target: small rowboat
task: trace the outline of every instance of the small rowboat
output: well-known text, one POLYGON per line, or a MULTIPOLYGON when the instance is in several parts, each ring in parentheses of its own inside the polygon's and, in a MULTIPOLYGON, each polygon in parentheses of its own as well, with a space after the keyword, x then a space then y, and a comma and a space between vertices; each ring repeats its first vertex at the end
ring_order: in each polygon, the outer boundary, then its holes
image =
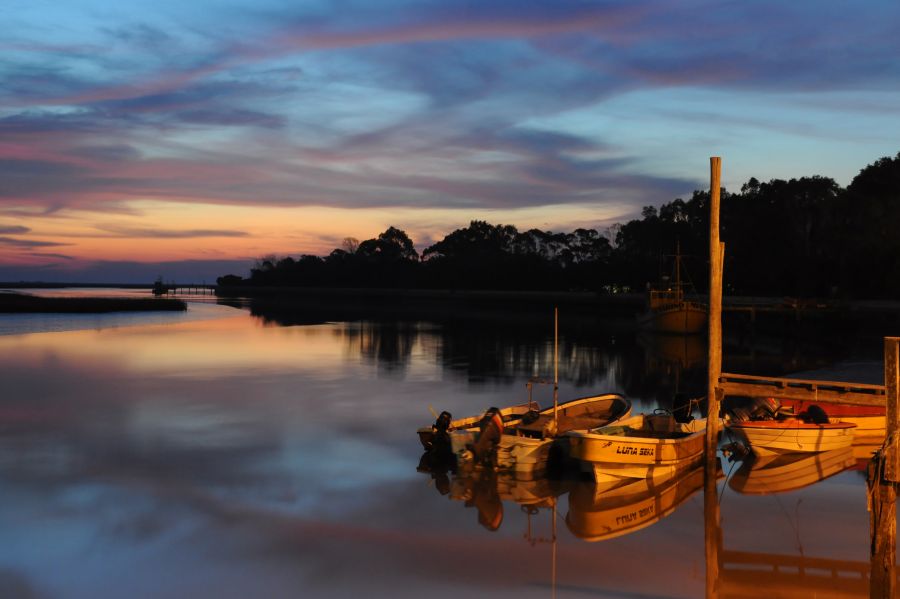
POLYGON ((514 427, 510 434, 503 434, 497 450, 497 459, 499 468, 514 470, 521 476, 537 475, 546 470, 552 447, 559 447, 564 455, 569 453, 560 441, 566 433, 576 430, 587 430, 591 428, 610 424, 630 415, 631 409, 631 401, 618 394, 606 394, 577 399, 558 405, 555 425, 552 406, 540 412, 538 418, 530 422, 522 421, 514 427))
MULTIPOLYGON (((886 428, 886 412, 884 406, 864 406, 841 404, 832 404, 827 407, 828 415, 841 421, 856 424, 857 428, 853 432, 855 438, 870 437, 875 440, 883 441, 886 428)), ((792 410, 794 414, 799 414, 807 410, 816 403, 807 401, 791 399, 780 399, 781 405, 785 408, 792 410)))
POLYGON ((637 415, 621 420, 613 425, 601 427, 586 431, 575 431, 567 433, 571 456, 581 461, 582 469, 592 473, 596 482, 615 485, 628 478, 663 480, 702 458, 705 438, 706 419, 697 419, 687 423, 678 422, 672 415, 667 414, 637 415))
POLYGON ((781 419, 732 422, 727 427, 758 456, 798 452, 821 452, 850 447, 853 441, 853 435, 856 424, 831 419, 826 423, 819 424, 792 417, 781 419))
MULTIPOLYGON (((547 468, 552 447, 557 447, 566 455, 565 435, 571 431, 588 429, 610 424, 630 415, 631 401, 618 394, 611 393, 575 399, 558 405, 554 425, 554 408, 549 407, 527 417, 504 423, 504 430, 497 448, 497 471, 513 471, 521 478, 540 476, 547 468)), ((475 426, 452 432, 450 436, 454 454, 459 456, 469 443, 473 443, 477 433, 477 422, 475 426)))

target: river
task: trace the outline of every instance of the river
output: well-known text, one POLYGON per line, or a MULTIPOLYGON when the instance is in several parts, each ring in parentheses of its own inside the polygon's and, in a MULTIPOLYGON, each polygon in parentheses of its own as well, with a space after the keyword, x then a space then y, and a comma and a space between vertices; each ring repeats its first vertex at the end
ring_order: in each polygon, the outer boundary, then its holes
MULTIPOLYGON (((430 320, 309 318, 310 323, 287 326, 285 318, 190 298, 186 314, 0 317, 0 598, 464 597, 697 597, 705 595, 704 501, 697 477, 635 499, 604 503, 589 484, 573 481, 469 480, 417 471, 421 449, 414 430, 433 421, 432 411, 448 410, 458 417, 526 400, 526 380, 553 372, 552 317, 444 315, 430 320)), ((741 462, 724 462, 718 500, 721 508, 721 597, 866 597, 868 520, 863 460, 853 459, 824 480, 794 490, 758 495, 739 491, 741 462)), ((560 315, 560 399, 616 391, 631 398, 637 412, 667 407, 674 391, 694 394, 705 385, 703 339, 641 338, 628 326, 560 315)), ((835 355, 831 345, 816 354, 801 344, 761 341, 752 347, 726 347, 726 364, 797 371, 828 367, 877 372, 877 347, 835 355)), ((536 399, 546 406, 550 390, 538 389, 536 399)))

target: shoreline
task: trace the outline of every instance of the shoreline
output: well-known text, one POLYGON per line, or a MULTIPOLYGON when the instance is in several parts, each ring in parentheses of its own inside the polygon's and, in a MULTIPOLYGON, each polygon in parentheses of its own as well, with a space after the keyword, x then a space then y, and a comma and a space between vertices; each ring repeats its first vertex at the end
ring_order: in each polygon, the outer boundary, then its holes
POLYGON ((107 298, 85 297, 41 297, 16 293, 0 293, 0 313, 12 314, 33 313, 49 313, 94 314, 116 312, 183 311, 187 311, 187 304, 183 300, 167 298, 107 298))

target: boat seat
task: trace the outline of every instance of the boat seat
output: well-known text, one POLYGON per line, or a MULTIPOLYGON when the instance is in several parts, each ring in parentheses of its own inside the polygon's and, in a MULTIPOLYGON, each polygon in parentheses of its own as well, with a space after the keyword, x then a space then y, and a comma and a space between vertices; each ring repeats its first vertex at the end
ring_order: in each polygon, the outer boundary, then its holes
POLYGON ((625 426, 611 426, 593 432, 604 435, 612 436, 639 437, 661 439, 677 439, 687 437, 693 433, 677 431, 656 431, 645 429, 636 429, 625 426))
MULTIPOLYGON (((583 413, 576 416, 568 416, 559 413, 557 425, 557 434, 568 431, 594 428, 603 424, 609 420, 609 416, 604 413, 583 413)), ((552 414, 542 414, 533 422, 526 424, 521 424, 515 428, 517 432, 520 436, 535 438, 543 438, 544 432, 553 419, 552 414)))

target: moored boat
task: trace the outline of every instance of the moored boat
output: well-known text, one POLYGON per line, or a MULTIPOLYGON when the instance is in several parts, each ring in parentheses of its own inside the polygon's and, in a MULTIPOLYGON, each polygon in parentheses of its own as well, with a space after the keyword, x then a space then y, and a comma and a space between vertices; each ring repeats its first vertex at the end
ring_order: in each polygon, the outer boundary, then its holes
POLYGON ((624 419, 614 424, 585 431, 574 431, 567 433, 571 456, 581 462, 583 470, 592 473, 597 483, 616 484, 627 478, 661 480, 701 459, 704 447, 706 419, 696 419, 689 422, 679 422, 670 414, 645 414, 624 419))
MULTIPOLYGON (((514 426, 521 420, 524 415, 538 408, 538 404, 531 402, 507 407, 500 409, 500 415, 505 427, 508 426, 514 426)), ((449 421, 449 426, 445 430, 460 430, 477 428, 483 416, 483 412, 479 414, 449 421)), ((430 426, 422 427, 417 430, 418 437, 424 449, 427 451, 432 448, 438 428, 435 424, 430 426)))
POLYGON ((831 419, 827 422, 820 423, 810 422, 798 417, 788 417, 769 420, 753 420, 728 423, 728 429, 749 447, 753 453, 759 456, 797 452, 821 452, 850 447, 853 441, 853 434, 856 424, 831 419))
POLYGON ((685 300, 682 291, 674 290, 651 290, 648 307, 638 320, 639 326, 647 330, 661 333, 682 334, 696 334, 702 332, 706 326, 708 318, 707 307, 701 303, 685 300))
MULTIPOLYGON (((518 477, 538 476, 548 468, 551 450, 555 447, 564 455, 568 454, 566 433, 577 430, 584 430, 610 424, 630 415, 631 401, 618 394, 610 393, 580 398, 559 404, 557 408, 550 407, 527 415, 514 421, 506 422, 496 451, 496 468, 500 471, 515 471, 518 477)), ((468 428, 454 431, 450 434, 453 453, 458 456, 463 453, 468 445, 474 442, 477 435, 477 425, 468 428)))
POLYGON ((502 436, 497 451, 497 468, 513 470, 520 474, 529 473, 536 475, 547 469, 551 450, 555 447, 566 457, 569 452, 567 447, 565 434, 571 431, 588 429, 609 424, 629 416, 631 411, 631 401, 618 394, 609 393, 597 396, 586 397, 559 404, 554 418, 554 409, 551 407, 541 411, 536 419, 524 418, 516 425, 508 428, 502 436))
MULTIPOLYGON (((827 408, 827 415, 840 421, 856 424, 856 428, 853 433, 855 438, 870 437, 883 440, 886 429, 886 417, 885 406, 867 406, 843 404, 829 404, 827 408)), ((817 404, 808 401, 791 399, 780 399, 782 407, 792 411, 795 415, 808 411, 810 407, 817 404)))
POLYGON ((666 278, 663 284, 649 290, 648 302, 646 311, 638 317, 638 323, 641 328, 658 333, 677 334, 694 334, 699 333, 707 327, 708 317, 708 306, 699 302, 687 300, 684 293, 684 286, 681 279, 681 255, 679 246, 675 256, 675 284, 670 284, 666 278))

